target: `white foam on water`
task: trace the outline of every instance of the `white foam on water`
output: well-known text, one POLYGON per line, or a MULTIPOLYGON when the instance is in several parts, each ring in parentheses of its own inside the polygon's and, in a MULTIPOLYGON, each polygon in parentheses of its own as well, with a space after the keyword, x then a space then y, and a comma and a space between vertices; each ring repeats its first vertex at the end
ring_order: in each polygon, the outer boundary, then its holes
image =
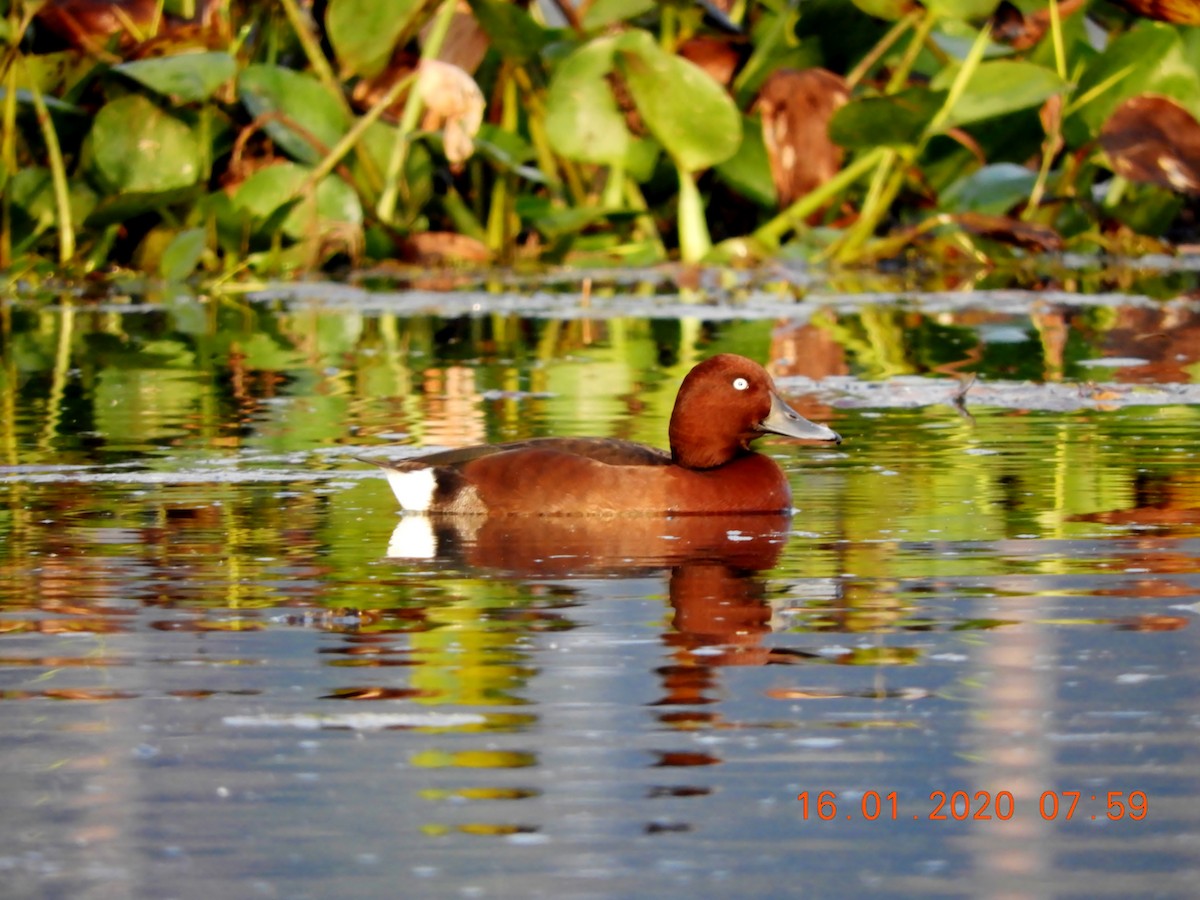
POLYGON ((319 715, 310 713, 238 715, 224 717, 222 722, 229 727, 244 728, 266 727, 308 730, 327 729, 349 729, 359 731, 369 731, 400 727, 434 727, 445 728, 470 726, 484 724, 486 720, 483 715, 468 713, 413 712, 409 713, 355 713, 319 715))

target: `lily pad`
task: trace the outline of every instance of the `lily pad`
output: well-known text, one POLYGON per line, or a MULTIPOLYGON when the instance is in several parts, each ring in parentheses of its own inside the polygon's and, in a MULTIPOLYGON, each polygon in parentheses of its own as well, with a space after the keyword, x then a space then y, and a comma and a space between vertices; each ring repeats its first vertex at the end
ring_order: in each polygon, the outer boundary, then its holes
POLYGON ((159 265, 160 272, 164 279, 170 282, 182 281, 194 272, 206 249, 207 243, 206 230, 199 228, 182 230, 172 238, 162 253, 159 265))
POLYGON ((360 225, 362 221, 362 208, 357 196, 349 185, 336 176, 328 176, 317 185, 313 204, 308 197, 297 196, 311 170, 294 163, 284 162, 257 171, 241 184, 232 200, 233 208, 252 218, 261 230, 274 224, 280 212, 287 211, 280 227, 287 236, 298 240, 309 235, 314 226, 326 231, 328 225, 345 224, 360 225))
POLYGON ((1027 168, 1011 163, 999 163, 986 166, 952 183, 940 196, 940 208, 950 212, 971 212, 995 215, 1002 215, 1028 198, 1036 180, 1036 174, 1027 168))
POLYGON ((127 95, 106 104, 97 115, 90 134, 91 148, 95 174, 102 187, 113 194, 159 194, 194 185, 201 176, 202 149, 198 140, 188 125, 142 95, 127 95))
POLYGON ((834 142, 848 149, 870 149, 881 146, 895 147, 914 146, 920 141, 928 126, 945 101, 946 91, 932 91, 925 88, 913 88, 893 95, 877 97, 865 97, 851 101, 836 112, 830 121, 829 135, 834 142))
POLYGON ((254 117, 273 116, 264 122, 264 127, 276 143, 289 155, 300 162, 315 164, 333 147, 349 128, 349 115, 335 97, 314 77, 274 65, 252 65, 243 70, 239 78, 238 89, 242 101, 254 117))
MULTIPOLYGON (((1006 60, 995 60, 982 63, 973 74, 945 124, 946 129, 989 119, 1039 105, 1051 96, 1065 91, 1068 85, 1052 70, 1032 63, 1006 60)), ((959 71, 955 67, 945 69, 930 83, 933 89, 948 89, 959 71)))
POLYGON ((339 62, 348 73, 372 78, 385 68, 400 38, 425 5, 421 0, 330 0, 326 14, 326 30, 339 62))
POLYGON ((624 79, 647 128, 684 171, 695 171, 710 167, 733 156, 742 142, 741 115, 726 91, 695 64, 663 51, 647 31, 631 30, 618 37, 614 59, 617 70, 624 79))
POLYGON ((550 84, 546 104, 546 129, 548 137, 555 150, 568 158, 590 163, 619 164, 625 159, 630 139, 624 116, 618 107, 607 79, 613 65, 615 38, 605 37, 586 43, 572 53, 559 65, 550 84))
POLYGON ((138 82, 156 93, 184 102, 201 102, 208 99, 223 85, 233 79, 236 73, 236 62, 230 54, 218 51, 180 54, 171 56, 132 61, 115 66, 114 70, 138 82))
POLYGON ((583 21, 584 28, 591 32, 618 22, 623 22, 652 11, 656 5, 654 0, 596 0, 586 5, 583 21))
POLYGON ((468 0, 477 21, 488 37, 494 49, 504 58, 523 65, 533 60, 550 41, 552 33, 538 25, 527 13, 516 4, 499 0, 468 0))

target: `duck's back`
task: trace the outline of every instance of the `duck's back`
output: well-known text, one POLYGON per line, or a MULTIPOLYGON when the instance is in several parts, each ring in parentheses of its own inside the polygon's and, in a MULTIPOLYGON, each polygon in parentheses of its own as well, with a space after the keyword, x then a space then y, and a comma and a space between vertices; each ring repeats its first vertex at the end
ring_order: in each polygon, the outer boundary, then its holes
POLYGON ((399 465, 461 467, 481 458, 507 453, 542 451, 578 457, 609 465, 620 466, 658 466, 671 464, 671 458, 668 452, 640 443, 619 439, 587 437, 545 437, 505 443, 481 445, 436 452, 405 461, 399 465))

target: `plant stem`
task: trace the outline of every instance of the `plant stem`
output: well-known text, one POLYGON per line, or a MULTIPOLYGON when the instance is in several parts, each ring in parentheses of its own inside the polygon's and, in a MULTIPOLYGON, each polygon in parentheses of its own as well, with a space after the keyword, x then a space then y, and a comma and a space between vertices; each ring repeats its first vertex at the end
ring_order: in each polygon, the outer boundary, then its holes
MULTIPOLYGON (((487 224, 489 248, 495 257, 503 259, 506 255, 511 236, 509 228, 513 193, 513 177, 510 171, 499 171, 495 173, 487 224)), ((517 84, 505 68, 500 75, 503 98, 501 128, 507 133, 515 133, 518 127, 517 84)))
POLYGON ((307 59, 318 79, 335 97, 344 110, 349 111, 349 107, 340 84, 322 50, 319 42, 309 27, 308 20, 299 8, 295 0, 279 0, 286 16, 304 52, 307 59))
POLYGON ((667 259, 668 254, 652 214, 648 208, 645 198, 634 179, 624 178, 624 185, 625 201, 629 208, 639 210, 640 214, 637 220, 639 228, 644 234, 644 239, 653 245, 659 259, 667 259))
POLYGON ((416 82, 416 72, 394 83, 382 97, 362 116, 357 119, 352 127, 313 169, 296 192, 296 197, 314 188, 316 183, 332 172, 342 158, 354 148, 363 135, 401 95, 416 82))
MULTIPOLYGON (((422 111, 422 103, 419 89, 415 88, 409 92, 399 125, 399 132, 385 176, 383 191, 376 208, 377 214, 382 221, 389 224, 394 224, 410 134, 415 131, 422 111)), ((421 61, 436 59, 442 47, 456 11, 456 0, 444 0, 426 39, 421 56, 421 61)))
POLYGON ((800 199, 754 232, 753 239, 771 249, 776 248, 787 233, 802 224, 807 217, 818 210, 868 172, 883 164, 890 149, 879 146, 859 158, 821 185, 800 199))
POLYGON ((1058 0, 1050 0, 1049 5, 1051 32, 1054 50, 1057 73, 1061 79, 1067 80, 1067 72, 1064 41, 1058 0))
POLYGON ((59 331, 49 393, 46 405, 46 417, 39 445, 42 451, 49 452, 63 414, 63 402, 70 366, 75 307, 69 295, 64 294, 59 319, 59 331))
POLYGON ((886 90, 888 94, 896 93, 907 84, 913 67, 931 32, 936 18, 927 12, 914 14, 920 17, 916 21, 913 37, 906 50, 901 62, 893 73, 886 90))
POLYGON ((711 250, 711 240, 708 229, 702 199, 692 174, 676 164, 680 186, 677 215, 680 255, 683 262, 698 262, 711 250))
MULTIPOLYGON (((294 0, 280 0, 287 18, 317 79, 324 85, 348 117, 353 118, 354 112, 328 60, 323 53, 319 42, 308 25, 308 19, 301 11, 294 0)), ((381 177, 370 155, 360 150, 358 156, 367 179, 372 188, 378 188, 381 182, 381 177)))
POLYGON ((76 247, 67 176, 57 133, 36 80, 25 66, 25 72, 39 125, 46 145, 55 201, 59 241, 59 262, 65 265, 73 259, 76 247))
POLYGON ((876 230, 890 208, 904 181, 906 167, 896 165, 902 159, 901 154, 893 148, 887 148, 879 166, 875 170, 859 218, 840 241, 831 246, 823 255, 844 262, 851 259, 876 230))
POLYGON ((914 10, 895 22, 892 27, 848 74, 845 79, 848 85, 852 87, 862 80, 874 67, 881 57, 903 36, 904 32, 916 25, 922 17, 920 11, 914 10))
MULTIPOLYGON (((5 74, 5 96, 2 114, 3 128, 0 138, 0 167, 2 167, 3 188, 7 188, 7 183, 16 171, 16 73, 15 66, 10 65, 5 74)), ((0 189, 0 270, 8 270, 12 264, 12 206, 10 192, 5 189, 0 189)))
POLYGON ((941 107, 925 128, 917 150, 923 148, 930 138, 942 132, 950 121, 954 108, 963 95, 970 80, 977 70, 990 40, 990 25, 985 25, 980 31, 958 70, 946 98, 941 107))

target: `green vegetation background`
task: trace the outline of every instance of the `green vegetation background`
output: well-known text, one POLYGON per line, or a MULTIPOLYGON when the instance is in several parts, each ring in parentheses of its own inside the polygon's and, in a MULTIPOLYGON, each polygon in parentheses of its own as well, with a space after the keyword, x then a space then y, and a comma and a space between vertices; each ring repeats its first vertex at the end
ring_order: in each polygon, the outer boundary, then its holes
POLYGON ((0 197, 0 266, 12 285, 128 268, 165 280, 223 284, 240 277, 407 260, 414 262, 648 264, 670 259, 750 262, 770 258, 870 262, 918 251, 938 261, 982 264, 1062 248, 1093 254, 1158 249, 1194 235, 1200 129, 1200 32, 1189 0, 1153 5, 1175 23, 1138 18, 1100 0, 1059 8, 1058 3, 944 0, 919 6, 900 0, 760 0, 735 3, 728 16, 742 31, 728 36, 699 5, 641 0, 594 0, 562 27, 548 25, 539 7, 493 0, 329 0, 323 3, 168 0, 124 4, 109 24, 62 40, 61 13, 81 4, 0 1, 0 197), (850 95, 827 129, 844 161, 837 175, 782 209, 768 163, 757 93, 778 72, 822 67, 844 79, 850 95), (727 87, 675 52, 696 35, 727 43, 739 63, 727 87), (436 66, 464 17, 472 18, 484 51, 473 72, 436 66), (1150 164, 1119 143, 1131 135, 1149 143, 1150 164), (1179 127, 1142 134, 1165 111, 1179 127), (1153 108, 1126 107, 1140 97, 1153 108))

